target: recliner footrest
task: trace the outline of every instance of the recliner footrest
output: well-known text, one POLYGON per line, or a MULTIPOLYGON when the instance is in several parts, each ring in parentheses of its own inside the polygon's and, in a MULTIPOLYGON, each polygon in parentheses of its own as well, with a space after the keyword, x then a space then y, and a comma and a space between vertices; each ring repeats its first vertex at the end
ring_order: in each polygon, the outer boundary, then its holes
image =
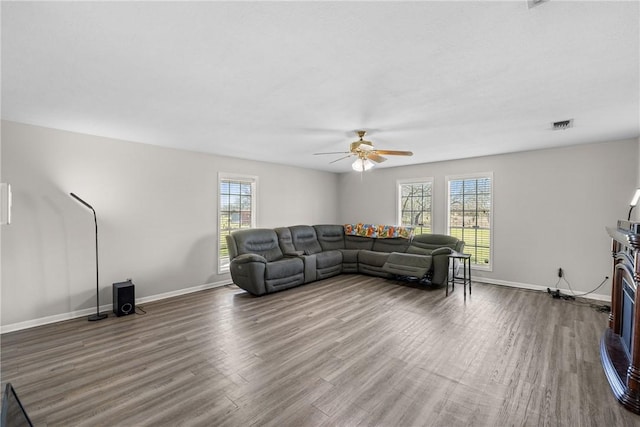
POLYGON ((423 278, 427 273, 431 267, 432 261, 432 257, 429 255, 413 254, 392 252, 383 267, 383 270, 389 273, 404 276, 423 278))

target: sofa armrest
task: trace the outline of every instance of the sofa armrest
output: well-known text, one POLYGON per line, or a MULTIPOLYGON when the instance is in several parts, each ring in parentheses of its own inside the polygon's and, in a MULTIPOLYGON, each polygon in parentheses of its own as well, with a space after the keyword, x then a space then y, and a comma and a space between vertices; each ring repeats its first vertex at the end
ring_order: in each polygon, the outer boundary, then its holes
POLYGON ((317 258, 315 254, 307 254, 299 256, 303 260, 304 266, 304 283, 312 282, 317 280, 317 258))
POLYGON ((266 258, 260 255, 251 253, 246 253, 248 254, 243 254, 236 257, 231 261, 237 265, 240 264, 244 264, 254 262, 258 262, 266 264, 267 262, 266 258))
MULTIPOLYGON (((433 258, 432 262, 433 266, 433 273, 431 279, 432 283, 437 285, 441 285, 446 283, 449 267, 449 255, 454 252, 451 248, 447 247, 441 247, 434 250, 431 254, 433 258)), ((455 265, 456 260, 454 260, 455 265)))
POLYGON ((433 256, 441 255, 444 254, 448 255, 452 253, 453 251, 451 248, 447 247, 441 247, 432 251, 430 255, 433 256))
POLYGON ((253 295, 259 296, 267 293, 265 282, 265 271, 267 263, 265 258, 256 254, 243 254, 233 259, 230 263, 230 272, 233 283, 253 295))

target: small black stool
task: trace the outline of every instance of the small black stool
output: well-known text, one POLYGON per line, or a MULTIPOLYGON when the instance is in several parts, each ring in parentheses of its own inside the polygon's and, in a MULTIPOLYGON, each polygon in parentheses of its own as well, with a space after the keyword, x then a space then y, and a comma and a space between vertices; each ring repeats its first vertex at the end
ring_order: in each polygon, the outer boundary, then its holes
POLYGON ((471 296, 471 268, 470 261, 471 255, 457 252, 452 252, 449 256, 449 267, 447 271, 447 275, 446 296, 448 296, 449 283, 452 287, 452 291, 454 290, 456 281, 462 281, 464 292, 464 298, 466 301, 466 286, 469 285, 469 293, 471 296), (463 277, 457 276, 454 270, 456 259, 461 260, 463 265, 463 277))

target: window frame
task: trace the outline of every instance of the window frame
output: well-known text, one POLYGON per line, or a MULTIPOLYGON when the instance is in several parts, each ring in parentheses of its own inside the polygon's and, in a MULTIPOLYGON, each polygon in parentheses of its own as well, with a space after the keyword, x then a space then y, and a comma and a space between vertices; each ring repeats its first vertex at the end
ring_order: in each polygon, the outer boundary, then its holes
POLYGON ((434 195, 434 177, 422 177, 420 178, 400 179, 396 181, 396 221, 397 225, 402 225, 402 186, 409 184, 429 184, 431 188, 431 200, 429 213, 430 215, 428 227, 420 226, 420 227, 429 229, 431 231, 427 234, 433 234, 433 215, 434 211, 433 207, 434 195))
POLYGON ((258 177, 251 175, 219 172, 218 175, 216 196, 217 194, 217 199, 216 203, 217 209, 217 219, 216 228, 217 232, 216 247, 216 256, 217 274, 224 274, 229 273, 229 267, 222 265, 221 249, 222 250, 221 238, 226 230, 221 230, 221 218, 222 220, 221 186, 224 181, 230 181, 243 183, 251 185, 251 211, 250 228, 256 228, 257 220, 258 177))
MULTIPOLYGON (((450 175, 445 177, 446 183, 446 230, 448 235, 452 235, 451 230, 451 185, 452 181, 461 181, 488 178, 490 182, 489 195, 490 212, 488 216, 489 226, 489 264, 471 263, 471 268, 475 270, 488 271, 493 271, 494 261, 494 217, 495 205, 494 201, 495 197, 494 190, 494 176, 493 172, 483 172, 477 173, 450 175)), ((465 241, 465 249, 468 242, 465 241)), ((462 228, 464 230, 464 224, 462 228)))

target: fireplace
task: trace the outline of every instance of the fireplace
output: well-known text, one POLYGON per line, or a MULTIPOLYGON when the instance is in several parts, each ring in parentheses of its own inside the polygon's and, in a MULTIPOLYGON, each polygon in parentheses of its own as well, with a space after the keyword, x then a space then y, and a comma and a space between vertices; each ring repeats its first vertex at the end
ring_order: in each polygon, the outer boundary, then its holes
POLYGON ((622 296, 622 308, 621 331, 620 335, 622 339, 622 343, 627 354, 630 358, 632 347, 632 340, 634 329, 633 319, 634 317, 634 310, 635 290, 633 286, 629 284, 629 282, 623 275, 622 280, 623 295, 622 296))
POLYGON ((628 409, 640 415, 640 310, 635 310, 636 306, 640 307, 638 288, 638 280, 640 276, 640 223, 619 220, 617 228, 608 227, 607 231, 612 239, 613 276, 611 302, 611 311, 608 328, 604 332, 600 347, 601 359, 604 371, 613 392, 617 399, 628 409))

